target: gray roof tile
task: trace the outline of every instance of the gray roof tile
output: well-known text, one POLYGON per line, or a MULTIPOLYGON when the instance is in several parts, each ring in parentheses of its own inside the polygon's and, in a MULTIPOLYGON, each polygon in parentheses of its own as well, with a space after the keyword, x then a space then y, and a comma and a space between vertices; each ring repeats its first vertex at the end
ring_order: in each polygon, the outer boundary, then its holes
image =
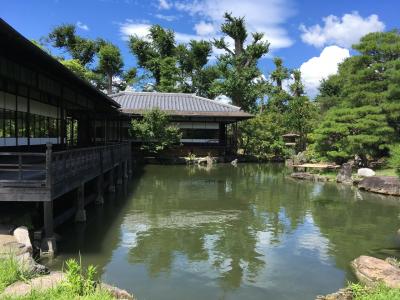
POLYGON ((224 116, 247 118, 253 116, 241 110, 240 107, 222 103, 209 99, 197 96, 193 94, 177 93, 140 92, 121 92, 109 96, 121 105, 121 109, 123 112, 135 114, 140 114, 147 110, 157 108, 171 115, 201 115, 224 116))

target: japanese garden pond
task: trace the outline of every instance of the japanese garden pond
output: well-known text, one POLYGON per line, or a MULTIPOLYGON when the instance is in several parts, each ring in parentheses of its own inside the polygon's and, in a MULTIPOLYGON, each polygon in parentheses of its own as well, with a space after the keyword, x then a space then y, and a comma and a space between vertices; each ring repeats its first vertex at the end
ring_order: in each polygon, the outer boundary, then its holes
POLYGON ((66 223, 56 231, 63 237, 59 243, 59 255, 49 264, 53 269, 60 269, 64 259, 81 255, 83 263, 96 265, 103 280, 134 293, 138 299, 313 299, 316 295, 330 293, 346 285, 348 281, 355 281, 348 264, 351 260, 363 254, 379 257, 400 257, 400 240, 396 233, 400 226, 400 203, 397 199, 361 192, 351 187, 337 184, 296 181, 287 177, 287 170, 280 164, 239 164, 236 168, 228 163, 207 169, 194 166, 172 166, 146 165, 126 187, 115 196, 110 196, 102 207, 93 205, 88 208, 88 220, 86 224, 66 223))

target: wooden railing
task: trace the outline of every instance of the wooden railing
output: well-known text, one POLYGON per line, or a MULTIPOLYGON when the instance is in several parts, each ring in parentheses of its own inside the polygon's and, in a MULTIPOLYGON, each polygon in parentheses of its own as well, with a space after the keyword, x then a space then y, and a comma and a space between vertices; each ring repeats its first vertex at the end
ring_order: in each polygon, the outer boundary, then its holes
POLYGON ((129 142, 111 145, 91 147, 87 148, 79 148, 65 151, 53 152, 51 144, 47 145, 46 153, 6 152, 0 152, 0 187, 37 186, 46 187, 53 191, 56 196, 73 189, 80 184, 90 180, 106 172, 123 161, 128 160, 131 154, 129 142))
POLYGON ((46 153, 37 153, 15 152, 0 152, 0 186, 18 185, 27 186, 46 186, 46 153))

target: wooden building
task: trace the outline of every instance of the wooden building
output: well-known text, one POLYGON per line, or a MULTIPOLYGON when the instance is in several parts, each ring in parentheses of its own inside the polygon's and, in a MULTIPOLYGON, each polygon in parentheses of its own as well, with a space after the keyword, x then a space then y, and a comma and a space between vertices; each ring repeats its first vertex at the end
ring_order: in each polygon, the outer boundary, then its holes
MULTIPOLYGON (((144 112, 157 108, 169 115, 172 123, 181 129, 182 135, 181 142, 183 146, 176 149, 170 155, 186 155, 190 152, 199 155, 206 155, 210 153, 215 156, 222 156, 231 150, 233 146, 233 139, 229 139, 228 132, 228 126, 235 126, 239 121, 251 118, 253 116, 241 110, 240 107, 222 103, 192 94, 176 93, 126 92, 121 92, 117 94, 110 95, 121 107, 121 111, 133 118, 141 118, 144 112)), ((129 122, 128 120, 122 125, 123 135, 128 137, 128 130, 129 122)))
POLYGON ((43 204, 44 230, 50 253, 54 249, 53 224, 53 203, 64 194, 75 191, 78 200, 72 204, 78 221, 85 221, 85 185, 90 182, 97 182, 97 201, 101 203, 104 186, 114 190, 114 183, 119 183, 127 177, 131 152, 129 143, 123 143, 121 134, 122 118, 119 104, 67 69, 54 58, 22 36, 0 18, 0 38, 2 45, 0 49, 0 202, 7 201, 39 202, 43 204))

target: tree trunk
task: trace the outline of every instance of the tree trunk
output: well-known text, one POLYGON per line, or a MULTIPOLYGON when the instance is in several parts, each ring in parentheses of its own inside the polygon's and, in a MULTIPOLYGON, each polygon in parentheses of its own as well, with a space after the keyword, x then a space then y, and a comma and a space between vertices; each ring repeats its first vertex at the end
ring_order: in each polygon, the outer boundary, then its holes
POLYGON ((112 94, 112 76, 113 75, 109 74, 107 76, 107 94, 112 94))

